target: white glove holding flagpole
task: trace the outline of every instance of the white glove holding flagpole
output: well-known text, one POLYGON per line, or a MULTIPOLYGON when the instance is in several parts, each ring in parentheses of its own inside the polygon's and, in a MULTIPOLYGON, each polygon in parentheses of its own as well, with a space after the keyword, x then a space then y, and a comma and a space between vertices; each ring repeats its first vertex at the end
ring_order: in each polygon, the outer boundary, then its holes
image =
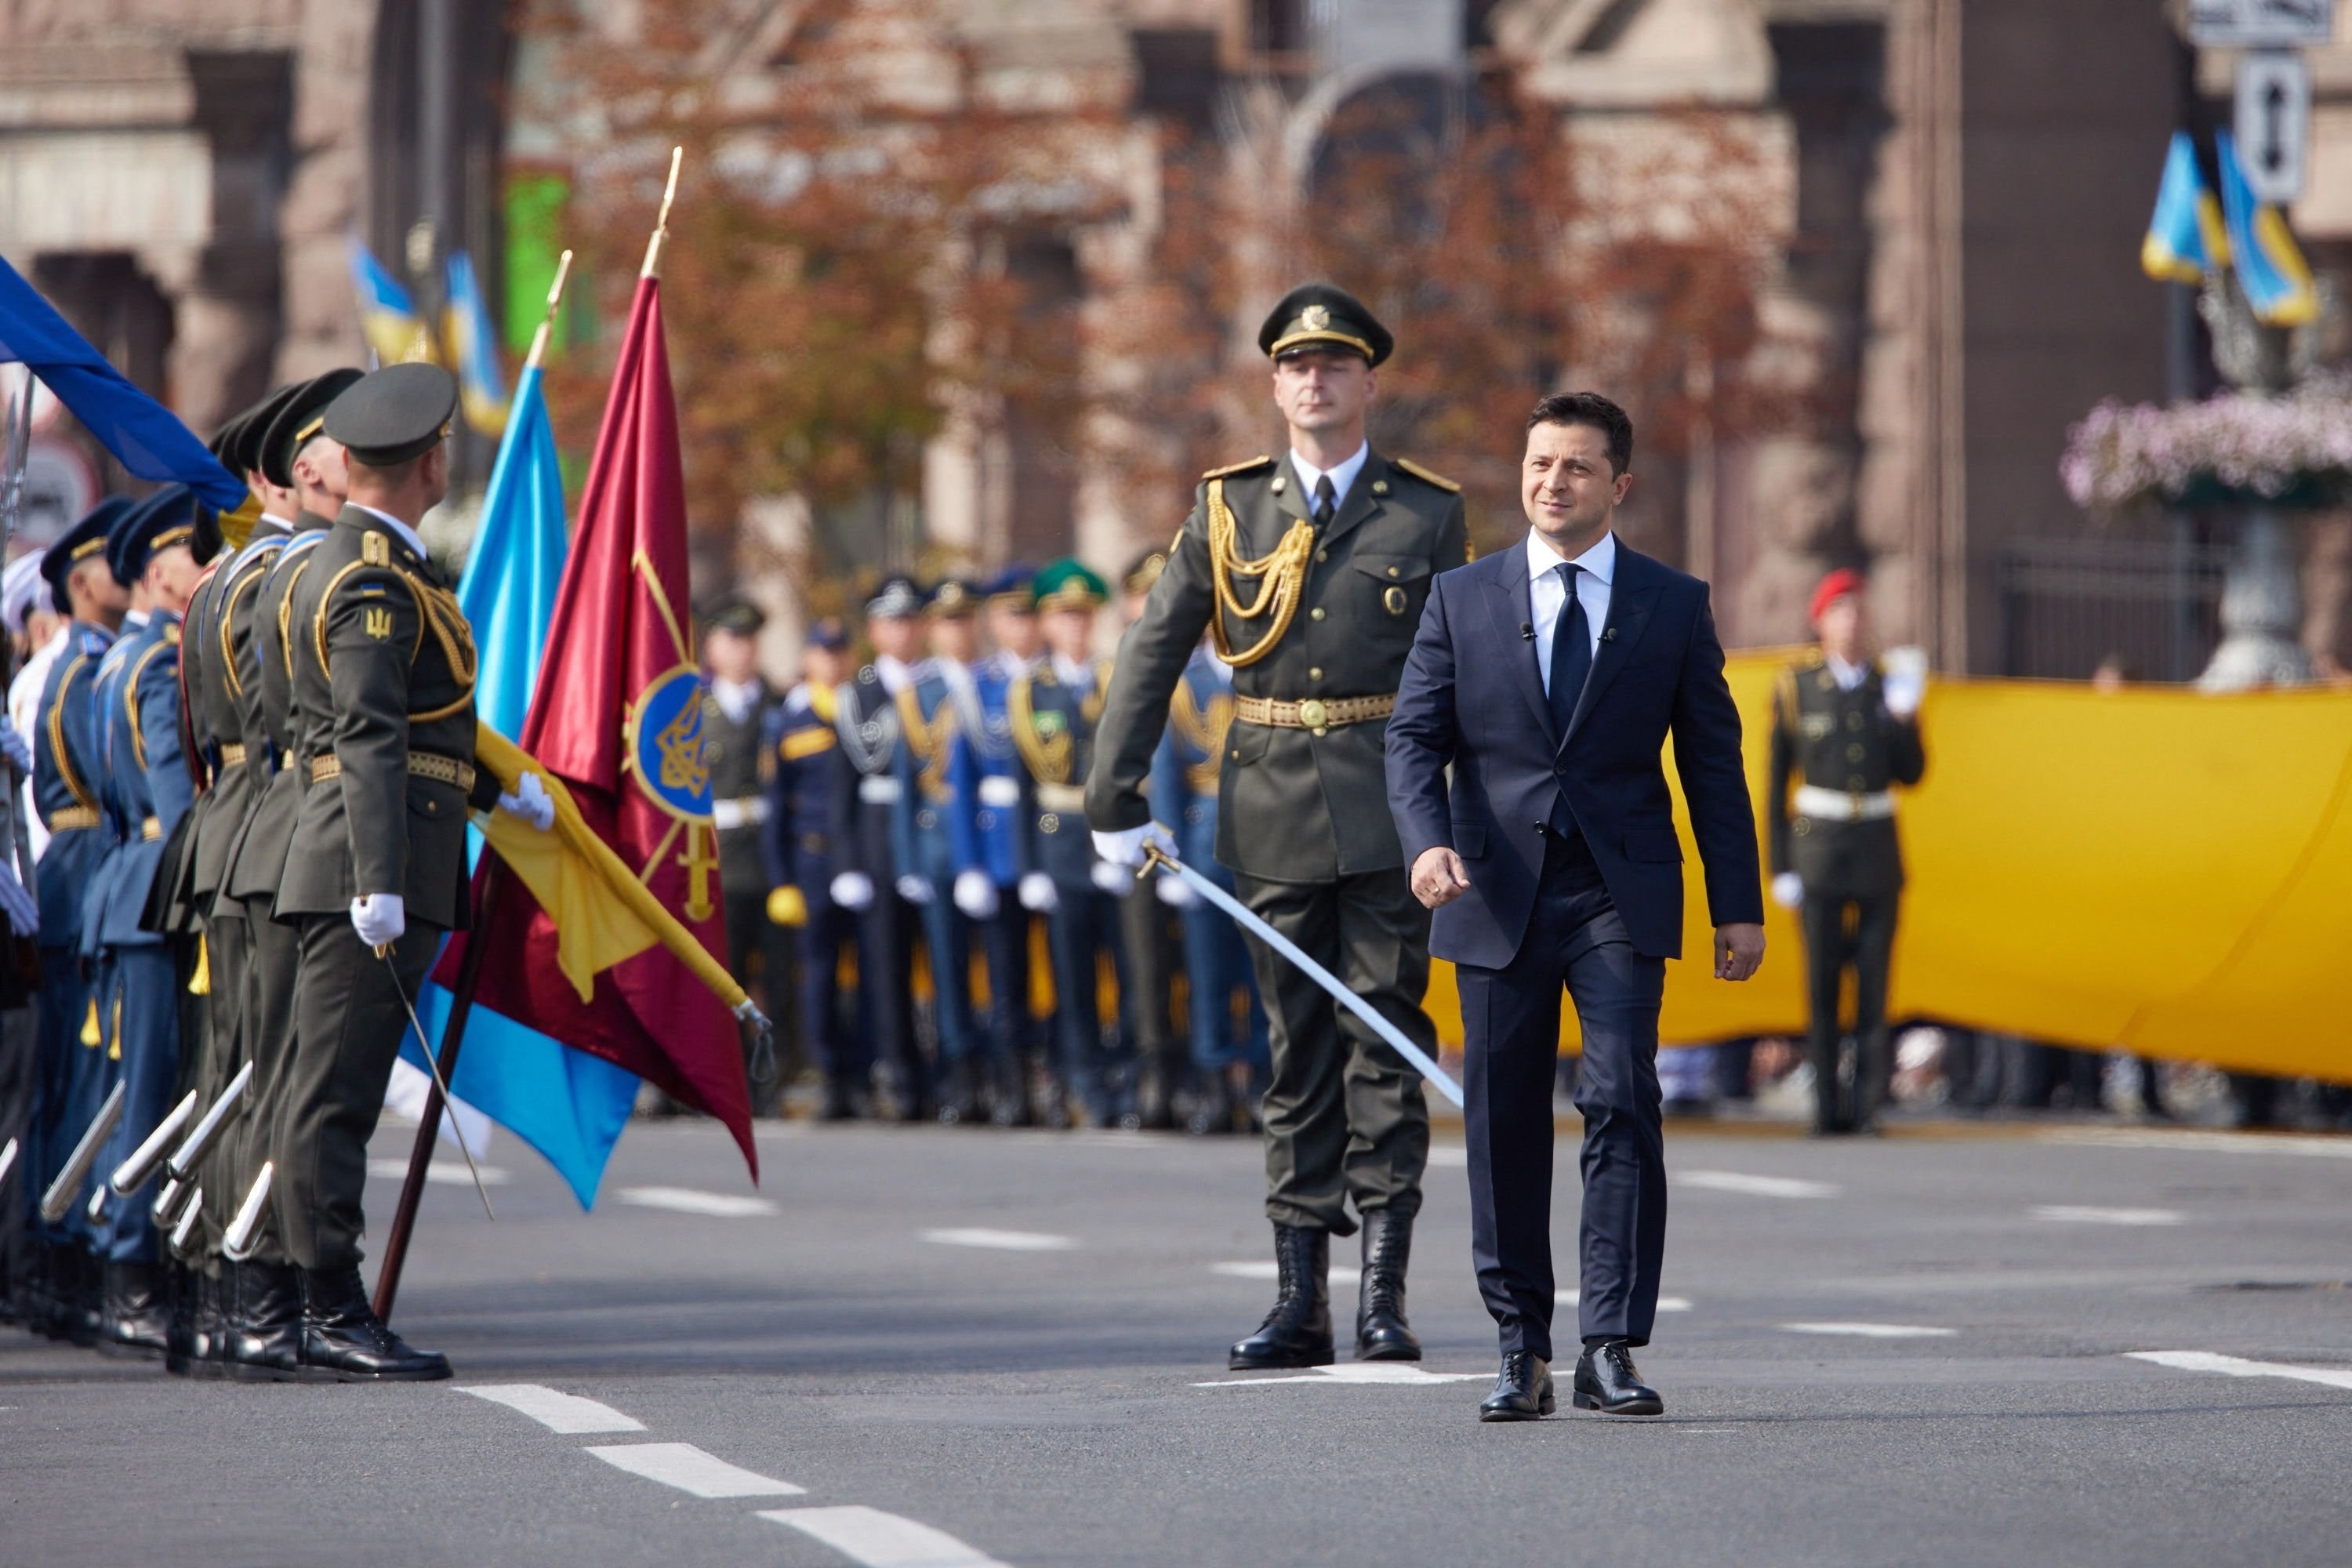
POLYGON ((498 807, 543 833, 552 829, 556 813, 555 802, 538 774, 525 772, 521 776, 514 792, 499 794, 498 807))

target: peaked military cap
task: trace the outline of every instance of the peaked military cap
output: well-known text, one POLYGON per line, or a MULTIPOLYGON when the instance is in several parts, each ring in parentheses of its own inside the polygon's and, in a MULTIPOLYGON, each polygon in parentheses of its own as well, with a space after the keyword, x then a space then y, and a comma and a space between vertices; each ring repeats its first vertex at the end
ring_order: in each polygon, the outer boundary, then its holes
POLYGON ((105 558, 111 526, 137 504, 128 497, 110 496, 100 500, 45 552, 41 559, 40 573, 50 585, 53 607, 60 614, 70 614, 71 606, 66 585, 72 570, 88 562, 105 558))
POLYGON ((195 497, 188 486, 173 481, 121 514, 110 528, 106 546, 109 564, 118 582, 128 585, 139 580, 153 552, 177 544, 194 549, 197 527, 195 497))
POLYGON ((362 372, 343 366, 304 383, 297 384, 277 407, 255 445, 255 465, 273 486, 290 489, 296 486, 290 465, 302 447, 322 431, 325 409, 362 376, 362 372))
POLYGON ((273 418, 306 384, 299 382, 279 386, 223 425, 209 445, 214 454, 240 479, 248 472, 260 468, 260 446, 273 418))
POLYGON ((1064 609, 1092 609, 1105 603, 1110 595, 1103 578, 1074 557, 1064 557, 1040 569, 1034 582, 1034 599, 1039 610, 1064 609))
POLYGON ((837 652, 845 650, 851 645, 851 636, 845 624, 837 617, 827 616, 812 623, 808 629, 805 640, 807 645, 837 652))
POLYGON ((869 618, 910 618, 921 614, 925 605, 925 596, 914 580, 903 574, 893 574, 883 579, 866 604, 865 612, 869 618))
POLYGON ((389 365, 361 377, 326 407, 323 430, 344 446, 352 460, 373 468, 393 468, 425 454, 441 442, 457 408, 459 391, 456 378, 441 367, 418 361, 389 365))
POLYGON ((1276 305, 1262 325, 1258 339, 1262 351, 1277 362, 1288 353, 1320 346, 1334 346, 1353 350, 1376 367, 1393 352, 1394 338, 1359 300, 1335 285, 1315 281, 1295 288, 1276 305))
POLYGON ((980 594, 976 585, 965 580, 950 578, 942 580, 932 591, 926 610, 927 615, 938 618, 962 618, 976 615, 980 603, 980 594))
POLYGON ((715 607, 706 619, 708 628, 746 637, 756 637, 765 625, 765 616, 756 605, 740 599, 730 599, 715 607))
POLYGON ((987 581, 981 591, 991 605, 1011 605, 1025 611, 1034 608, 1034 568, 1024 563, 1016 563, 1006 566, 987 581))

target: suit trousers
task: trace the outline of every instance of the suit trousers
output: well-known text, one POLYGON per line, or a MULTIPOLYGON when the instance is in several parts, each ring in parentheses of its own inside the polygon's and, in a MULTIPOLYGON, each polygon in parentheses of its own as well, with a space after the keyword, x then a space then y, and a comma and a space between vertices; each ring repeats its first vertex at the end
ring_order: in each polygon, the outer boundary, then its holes
MULTIPOLYGON (((1420 1075, 1385 1041, 1284 957, 1253 937, 1248 942, 1269 1022, 1271 1075, 1262 1104, 1268 1186, 1265 1212, 1275 1224, 1352 1235, 1357 1227, 1347 1209, 1351 1197, 1358 1212, 1386 1208, 1408 1219, 1419 1211, 1429 1142, 1428 1113, 1420 1075)), ((1429 973, 1428 915, 1413 896, 1401 867, 1303 884, 1235 875, 1236 891, 1245 905, 1360 996, 1434 1058, 1436 1033, 1422 1006, 1429 973)))
POLYGON ((246 1056, 255 1068, 243 1111, 231 1130, 235 1136, 232 1189, 224 1195, 235 1214, 265 1162, 274 1162, 271 1195, 252 1244, 255 1261, 271 1264, 288 1263, 284 1226, 279 1220, 286 1162, 279 1142, 296 1032, 295 995, 301 945, 297 929, 271 918, 272 893, 241 900, 248 939, 243 1034, 246 1056))
POLYGON ((1868 1122, 1885 1101, 1891 1068, 1885 1003, 1900 895, 1890 893, 1848 899, 1807 891, 1801 913, 1807 959, 1809 999, 1809 1053, 1815 1079, 1816 1127, 1838 1131, 1868 1122), (1851 1089, 1841 1084, 1842 1037, 1841 996, 1843 973, 1850 966, 1855 974, 1857 1058, 1851 1089))
POLYGON ((362 942, 344 914, 299 916, 295 1046, 288 1071, 280 1123, 280 1163, 275 1180, 278 1213, 290 1261, 310 1271, 356 1266, 361 1262, 367 1152, 409 1016, 403 997, 413 1003, 440 949, 445 930, 414 919, 385 961, 362 942))
POLYGON ((1648 1342, 1656 1310, 1667 1213, 1660 1091, 1655 1064, 1665 961, 1638 953, 1581 837, 1552 842, 1526 936, 1511 963, 1497 970, 1462 964, 1457 974, 1465 1034, 1465 1089, 1475 1274, 1505 1353, 1524 1351, 1550 1361, 1555 1285, 1549 1242, 1554 1135, 1551 1103, 1563 986, 1575 1005, 1584 1043, 1575 1100, 1583 1118, 1579 1321, 1580 1337, 1648 1342))

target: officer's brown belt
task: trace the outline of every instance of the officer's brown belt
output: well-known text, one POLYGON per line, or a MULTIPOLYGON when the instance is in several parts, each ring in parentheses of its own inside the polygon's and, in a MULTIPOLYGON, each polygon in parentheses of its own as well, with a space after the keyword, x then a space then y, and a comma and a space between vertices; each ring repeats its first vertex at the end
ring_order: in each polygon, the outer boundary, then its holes
MULTIPOLYGON (((451 784, 469 794, 477 778, 477 770, 472 763, 436 753, 411 750, 407 754, 407 771, 415 775, 451 784)), ((341 776, 342 770, 340 756, 331 753, 313 758, 310 765, 310 778, 313 784, 341 776)))
POLYGON ((1309 699, 1295 701, 1238 696, 1234 702, 1234 717, 1243 722, 1276 728, 1311 730, 1319 732, 1329 728, 1386 719, 1393 712, 1397 698, 1392 694, 1336 699, 1309 699))
POLYGON ((53 836, 68 830, 93 828, 100 825, 100 815, 96 807, 72 806, 52 812, 47 820, 47 829, 53 836))

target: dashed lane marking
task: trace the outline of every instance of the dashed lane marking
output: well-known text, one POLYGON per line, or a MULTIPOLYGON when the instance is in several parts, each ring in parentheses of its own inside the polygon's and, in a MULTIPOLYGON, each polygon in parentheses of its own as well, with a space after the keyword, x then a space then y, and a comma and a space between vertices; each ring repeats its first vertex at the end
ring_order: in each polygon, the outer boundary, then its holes
POLYGON ((1814 1199, 1832 1196, 1840 1190, 1832 1184, 1813 1180, 1710 1170, 1695 1170, 1669 1173, 1670 1182, 1683 1186, 1748 1195, 1794 1199, 1814 1199))
POLYGON ((768 1199, 740 1194, 728 1194, 669 1186, 644 1186, 621 1189, 615 1195, 619 1202, 635 1206, 711 1217, 743 1218, 773 1215, 781 1212, 777 1204, 768 1199))
POLYGON ((2302 1381, 2341 1389, 2352 1389, 2352 1370, 2315 1367, 2252 1360, 2220 1353, 2189 1351, 2126 1352, 2126 1356, 2179 1370, 2210 1373, 2239 1377, 2270 1377, 2302 1381))
MULTIPOLYGON (((1224 1277, 1272 1283, 1278 1279, 1278 1265, 1272 1260, 1238 1260, 1210 1264, 1211 1272, 1224 1277)), ((1335 1264, 1329 1270, 1329 1277, 1333 1284, 1356 1282, 1361 1277, 1359 1269, 1335 1264)))
POLYGON ((1853 1321, 1784 1322, 1779 1326, 1784 1331, 1804 1334, 1885 1339, 1937 1338, 1953 1336, 1958 1331, 1948 1327, 1853 1321))
POLYGON ((2078 1145, 2155 1149, 2208 1152, 2352 1159, 2352 1139, 2205 1131, 2085 1127, 2053 1130, 2039 1134, 2042 1142, 2078 1145))
POLYGON ((761 1510, 758 1517, 801 1531, 867 1568, 1006 1568, 1003 1564, 945 1531, 865 1505, 761 1510))
POLYGON ((2046 1222, 2066 1224, 2096 1224, 2128 1226, 2168 1226, 2180 1224, 2183 1216, 2177 1211, 2157 1208, 2109 1207, 2088 1205, 2038 1205, 2030 1210, 2033 1218, 2046 1222))
MULTIPOLYGON (((472 1177, 461 1162, 446 1162, 436 1159, 426 1165, 425 1179, 429 1184, 444 1184, 471 1187, 472 1177)), ((374 1159, 368 1162, 367 1170, 370 1177, 397 1181, 404 1180, 410 1164, 405 1159, 374 1159)), ((478 1168, 484 1186, 508 1184, 512 1179, 511 1173, 504 1168, 484 1165, 478 1168)))
POLYGON ((1072 1250, 1079 1244, 1073 1238, 1057 1235, 978 1227, 927 1229, 919 1233, 921 1239, 934 1244, 977 1248, 1032 1252, 1072 1250))
POLYGON ((723 1461, 693 1445, 681 1443, 589 1446, 584 1451, 620 1469, 682 1490, 700 1499, 719 1499, 803 1495, 804 1488, 751 1472, 723 1461))
MULTIPOLYGON (((1693 1304, 1690 1299, 1675 1296, 1661 1296, 1656 1302, 1656 1310, 1663 1313, 1673 1312, 1685 1312, 1692 1310, 1693 1304)), ((1580 1300, 1580 1290, 1577 1289, 1559 1289, 1555 1293, 1556 1303, 1567 1306, 1577 1306, 1580 1300)))
POLYGON ((645 1431, 644 1424, 596 1401, 566 1394, 541 1385, 527 1384, 461 1385, 457 1392, 515 1410, 541 1423, 552 1432, 568 1434, 645 1431))
POLYGON ((1397 1385, 1427 1386, 1491 1380, 1492 1373, 1435 1373, 1409 1363, 1341 1363, 1307 1370, 1304 1374, 1200 1382, 1191 1385, 1197 1388, 1265 1386, 1280 1384, 1345 1385, 1397 1385))

